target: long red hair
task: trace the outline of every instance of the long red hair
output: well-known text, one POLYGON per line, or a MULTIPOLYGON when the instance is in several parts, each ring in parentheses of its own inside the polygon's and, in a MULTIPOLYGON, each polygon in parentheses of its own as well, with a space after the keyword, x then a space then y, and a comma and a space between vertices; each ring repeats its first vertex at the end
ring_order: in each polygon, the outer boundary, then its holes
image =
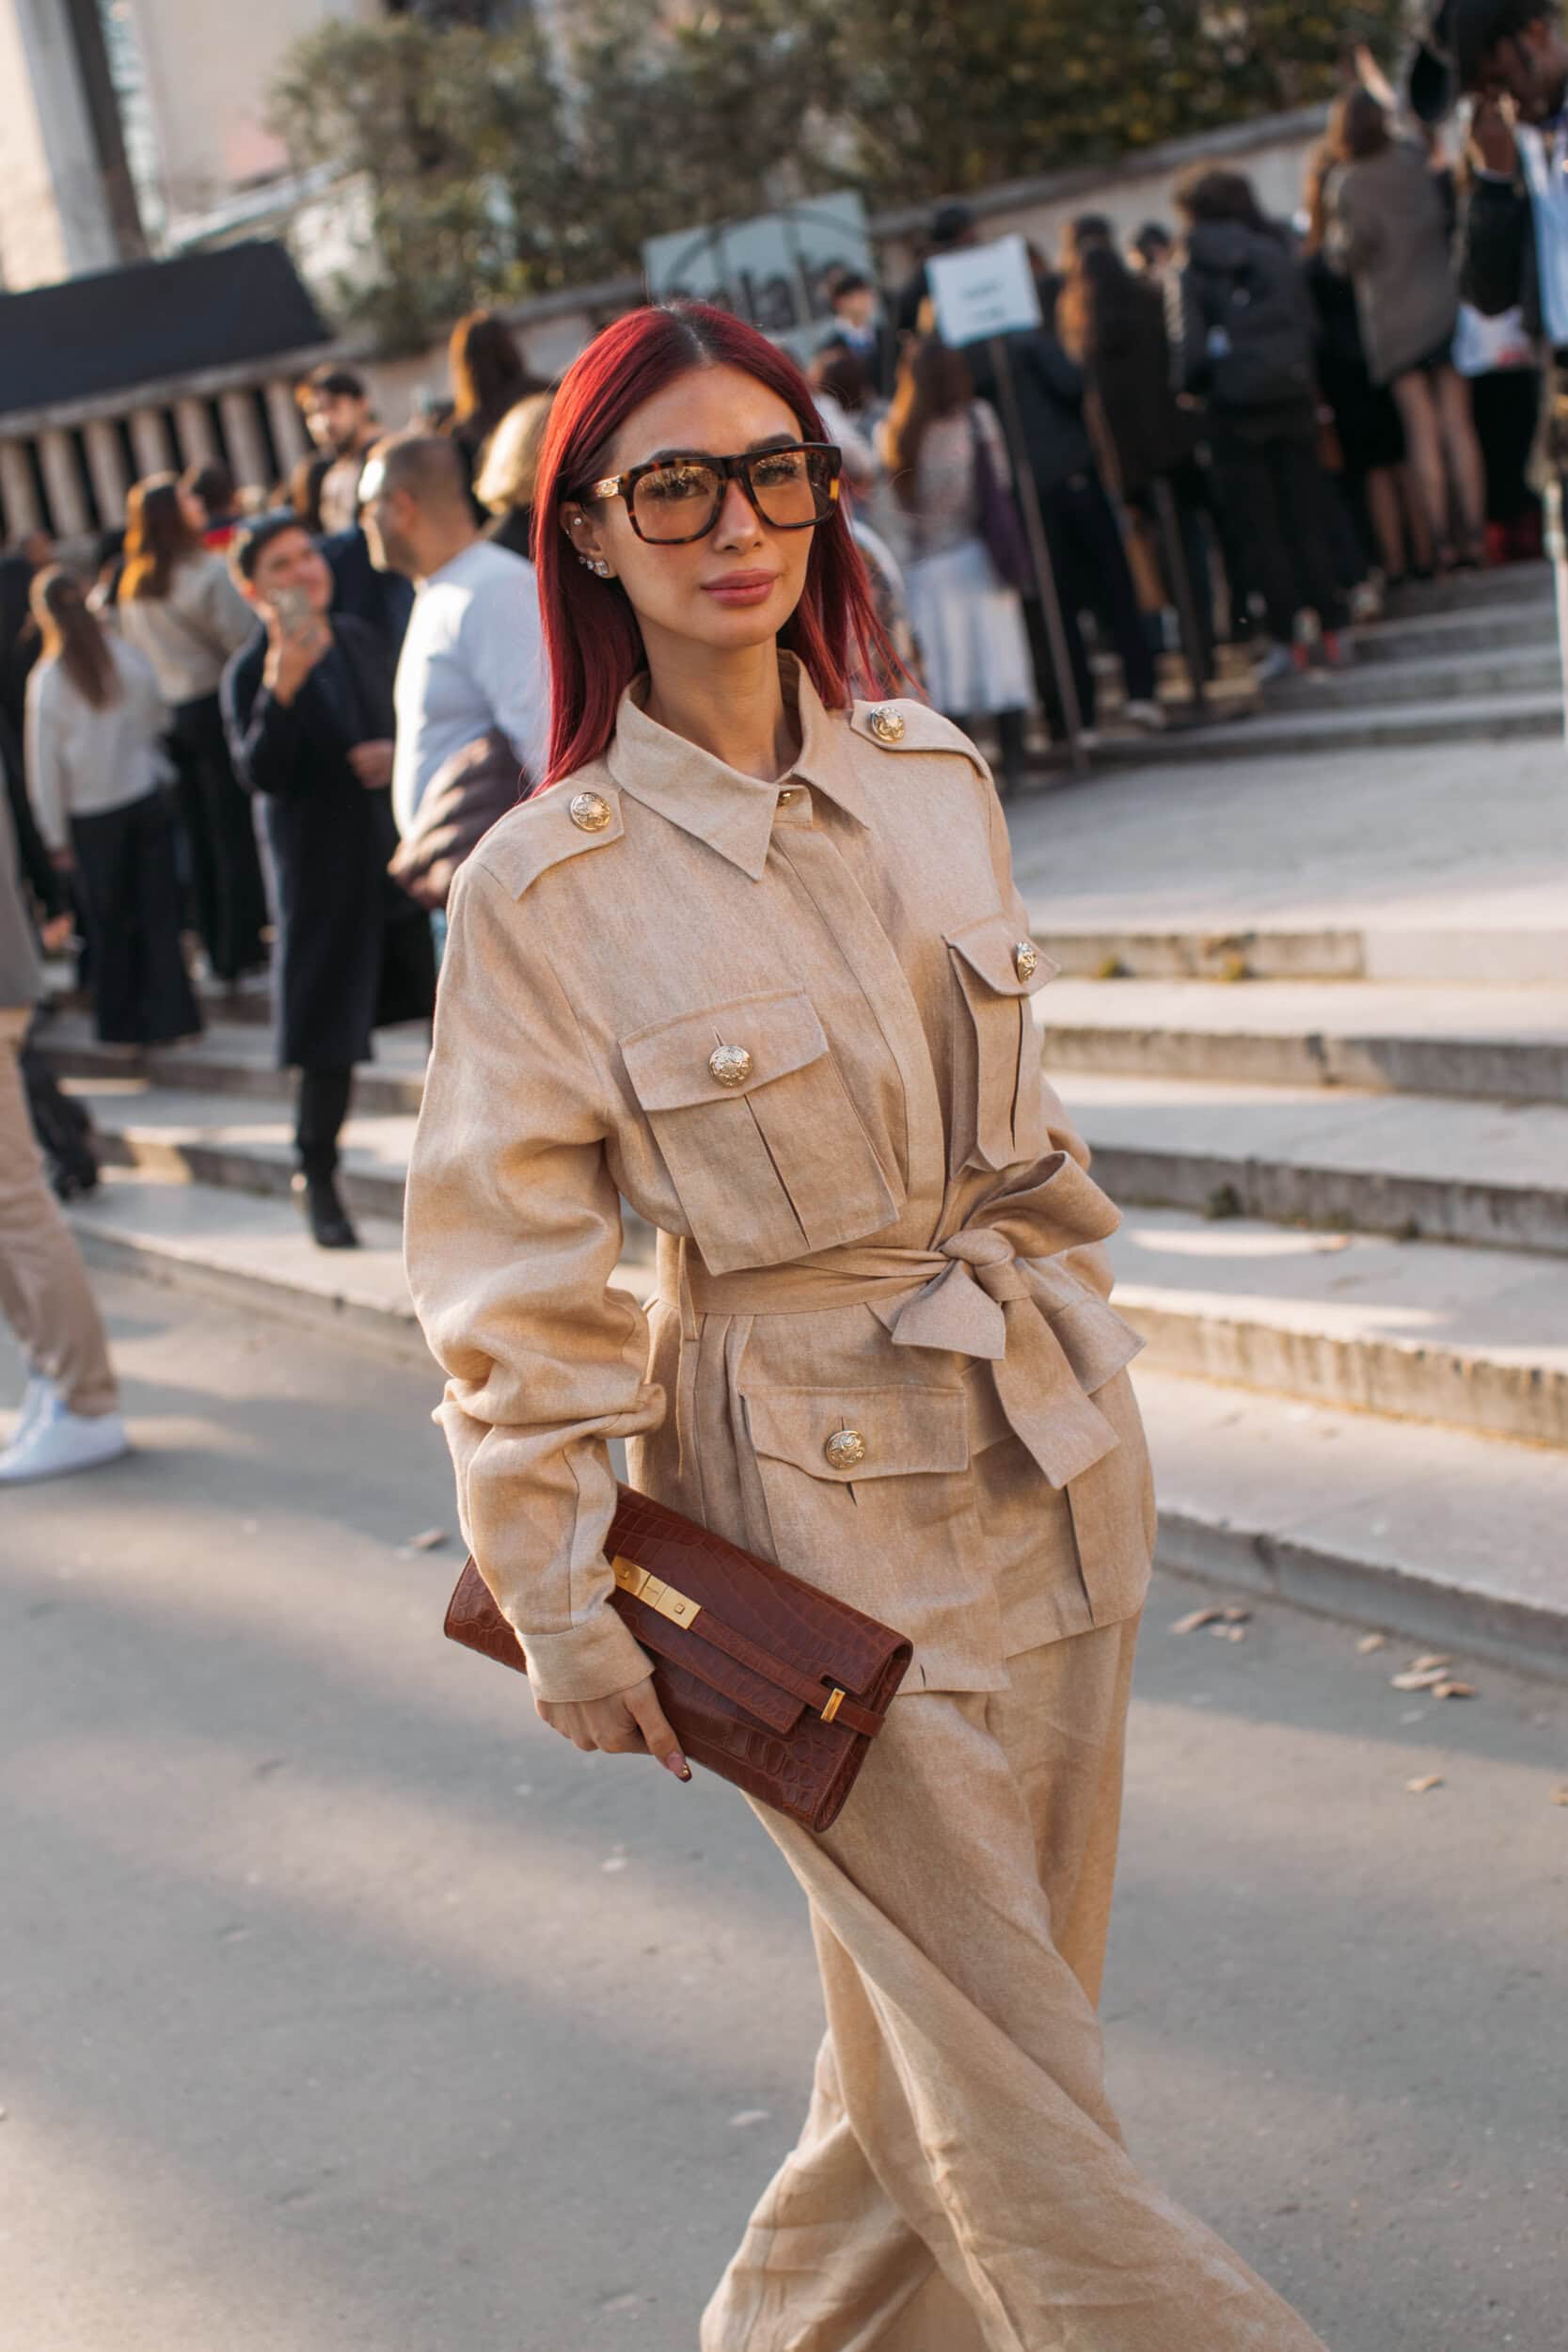
MULTIPOLYGON (((568 370, 556 394, 539 459, 531 529, 551 694, 550 750, 542 790, 602 755, 611 739, 621 695, 645 663, 639 624, 620 581, 600 580, 577 562, 561 528, 561 505, 604 470, 609 450, 624 422, 641 405, 689 371, 721 363, 744 371, 777 394, 794 413, 805 439, 830 439, 803 373, 784 351, 733 314, 696 301, 641 308, 606 326, 568 370)), ((804 591, 778 641, 800 660, 826 707, 848 707, 852 660, 869 676, 893 683, 902 669, 876 613, 866 570, 841 504, 815 530, 804 591)))

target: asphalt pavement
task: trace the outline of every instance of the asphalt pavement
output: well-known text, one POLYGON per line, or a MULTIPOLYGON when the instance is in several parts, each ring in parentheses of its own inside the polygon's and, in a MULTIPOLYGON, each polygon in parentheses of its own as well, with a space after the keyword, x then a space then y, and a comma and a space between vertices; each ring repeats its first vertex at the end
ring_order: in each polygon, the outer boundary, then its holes
MULTIPOLYGON (((640 1759, 584 1759, 537 1724, 523 1683, 441 1641, 440 1612, 460 1563, 431 1374, 343 1342, 118 1276, 101 1279, 139 1452, 87 1479, 0 1495, 0 2348, 23 2352, 694 2352, 700 2305, 802 2111, 820 2017, 808 1935, 795 1888, 742 1803, 704 1775, 686 1790, 640 1759)), ((1238 1642, 1172 1627, 1225 1596, 1162 1575, 1147 1619, 1132 1720, 1124 1860, 1104 2009, 1115 2093, 1139 2161, 1244 2251, 1340 2352, 1561 2352, 1568 2248, 1568 1691, 1458 1661, 1467 1700, 1392 1689, 1411 1645, 1362 1649, 1363 1630, 1256 1603, 1238 1642)), ((0 1338, 0 1396, 21 1388, 16 1357, 0 1338)))

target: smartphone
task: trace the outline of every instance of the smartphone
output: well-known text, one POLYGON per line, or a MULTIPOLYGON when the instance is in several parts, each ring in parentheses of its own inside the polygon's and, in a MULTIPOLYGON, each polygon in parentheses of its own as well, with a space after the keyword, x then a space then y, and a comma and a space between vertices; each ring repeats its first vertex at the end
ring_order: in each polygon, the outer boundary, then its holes
POLYGON ((286 634, 295 634, 308 627, 312 617, 309 600, 306 592, 297 586, 286 586, 277 590, 272 600, 281 627, 286 634))

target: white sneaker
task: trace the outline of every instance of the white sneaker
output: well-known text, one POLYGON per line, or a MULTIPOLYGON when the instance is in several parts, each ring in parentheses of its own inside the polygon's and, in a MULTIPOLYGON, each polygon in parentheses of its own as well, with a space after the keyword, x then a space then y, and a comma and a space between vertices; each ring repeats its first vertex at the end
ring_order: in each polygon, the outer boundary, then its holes
POLYGON ((49 1402, 57 1392, 49 1377, 41 1374, 33 1374, 29 1377, 23 1395, 8 1443, 12 1448, 22 1440, 49 1402))
POLYGON ((1148 731, 1161 731, 1166 726, 1166 717, 1164 707, 1156 701, 1145 698, 1128 700, 1123 706, 1123 715, 1132 723, 1148 731))
POLYGON ((119 1412, 89 1417, 73 1413, 52 1390, 24 1432, 0 1453, 0 1484, 24 1483, 71 1473, 103 1464, 124 1455, 131 1448, 119 1412))

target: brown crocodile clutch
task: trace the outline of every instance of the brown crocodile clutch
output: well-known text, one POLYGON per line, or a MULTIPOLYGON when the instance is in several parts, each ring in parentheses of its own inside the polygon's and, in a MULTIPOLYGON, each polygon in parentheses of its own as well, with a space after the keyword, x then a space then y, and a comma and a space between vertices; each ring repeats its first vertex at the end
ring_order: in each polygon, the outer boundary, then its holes
MULTIPOLYGON (((653 1660, 654 1689, 687 1756, 814 1831, 825 1831, 836 1820, 912 1657, 911 1642, 865 1614, 624 1486, 606 1546, 617 1581, 611 1603, 653 1660)), ((527 1671, 522 1648, 470 1558, 453 1593, 444 1626, 448 1636, 510 1667, 527 1671)))

